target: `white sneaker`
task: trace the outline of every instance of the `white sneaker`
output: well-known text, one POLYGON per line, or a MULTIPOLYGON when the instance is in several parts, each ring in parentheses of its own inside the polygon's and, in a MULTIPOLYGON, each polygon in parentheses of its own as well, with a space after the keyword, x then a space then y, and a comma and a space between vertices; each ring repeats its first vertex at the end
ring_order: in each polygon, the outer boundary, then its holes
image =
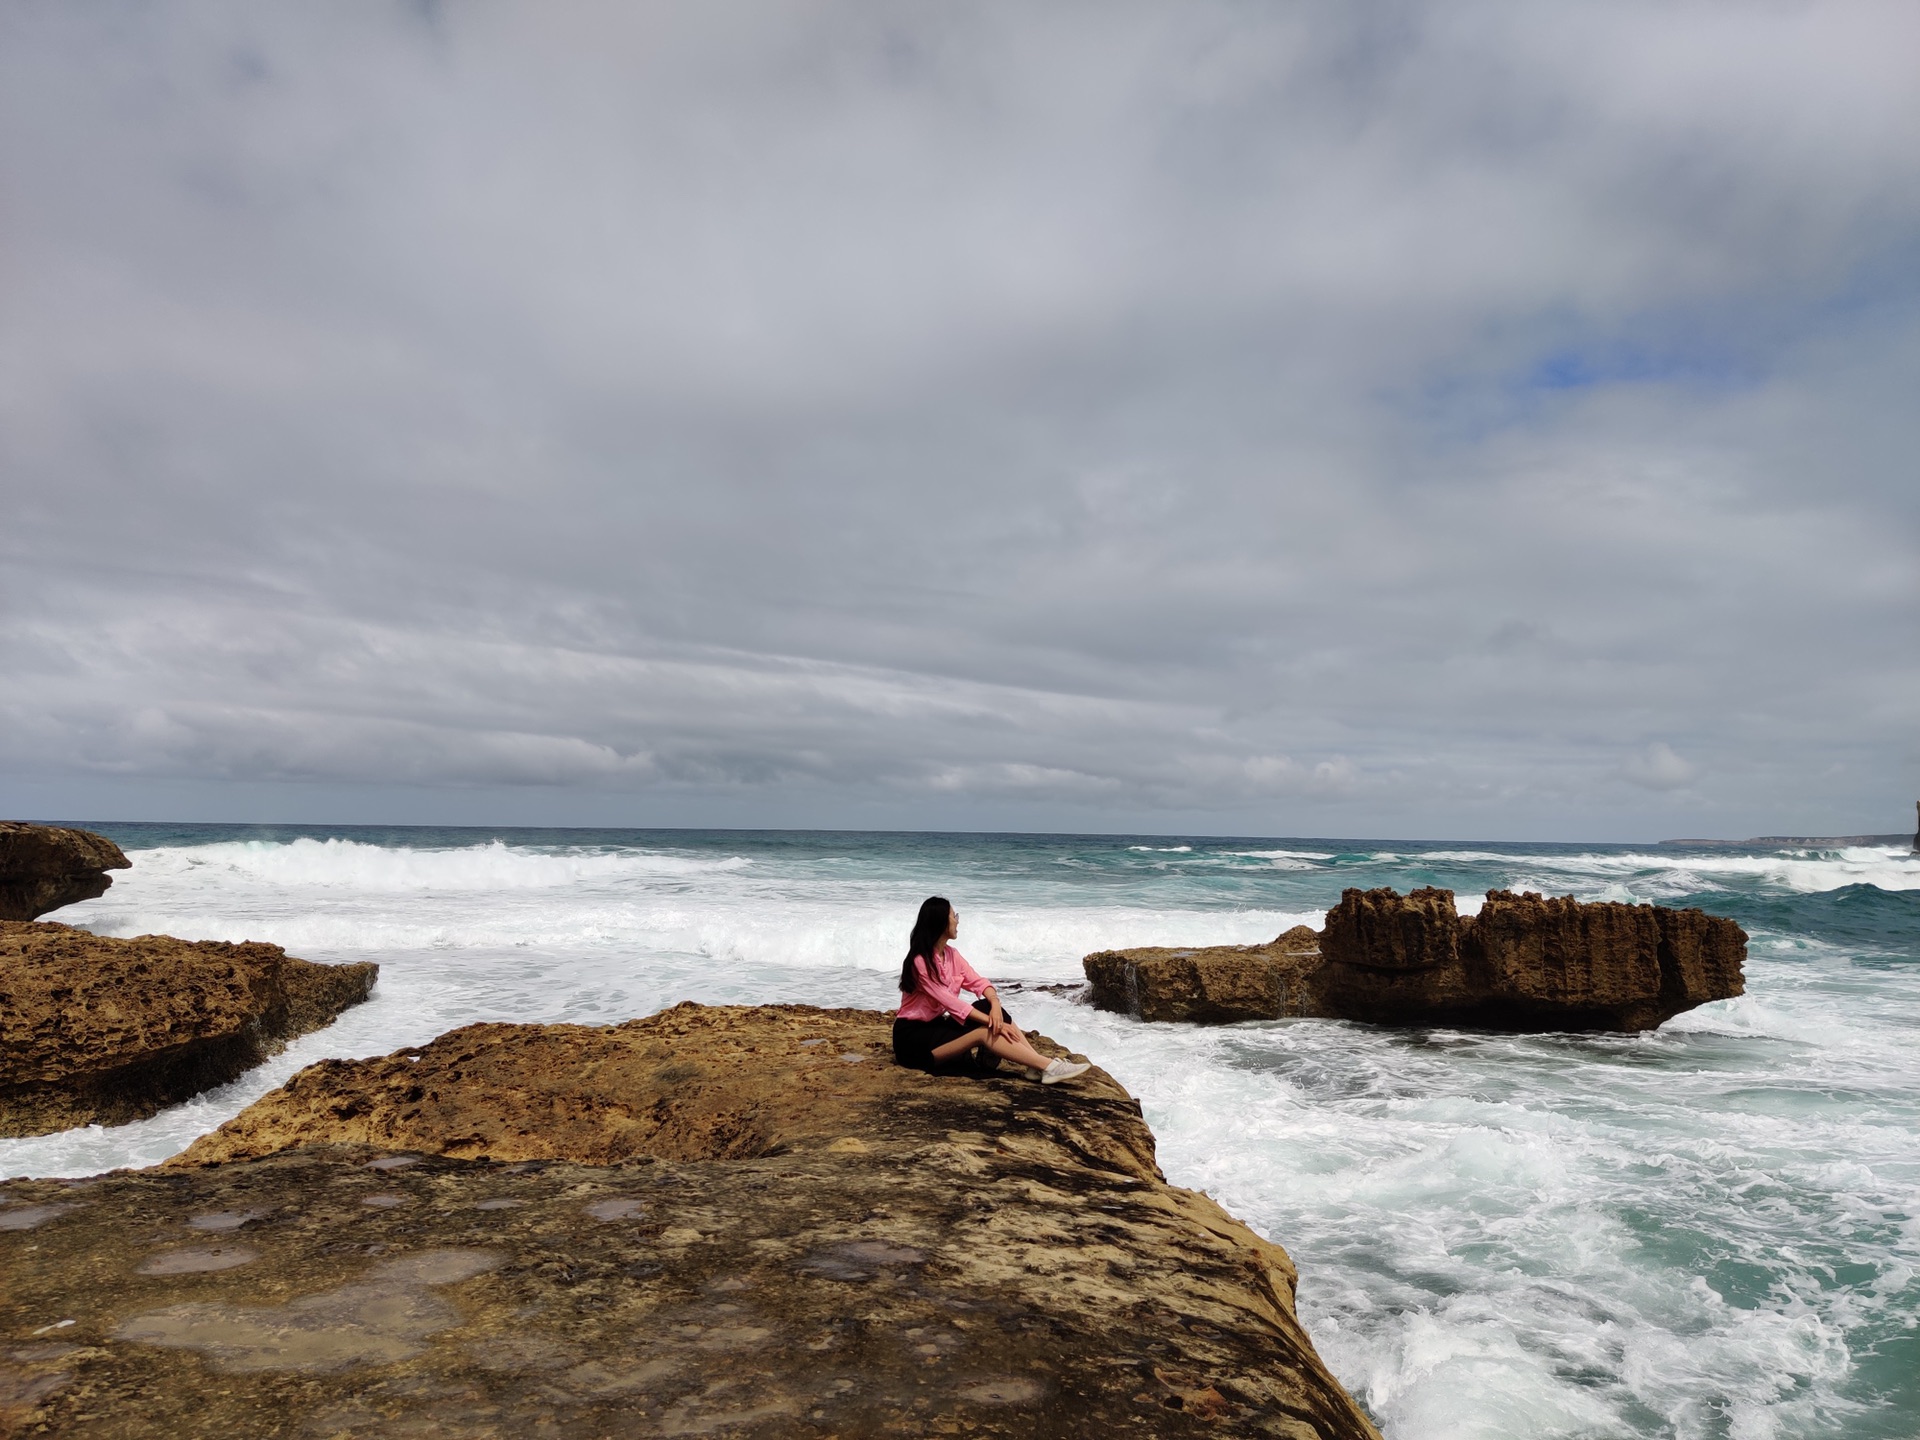
POLYGON ((1040 1083, 1050 1085, 1073 1079, 1088 1072, 1092 1067, 1090 1063, 1074 1062, 1063 1058, 1051 1061, 1045 1070, 1040 1073, 1040 1083))

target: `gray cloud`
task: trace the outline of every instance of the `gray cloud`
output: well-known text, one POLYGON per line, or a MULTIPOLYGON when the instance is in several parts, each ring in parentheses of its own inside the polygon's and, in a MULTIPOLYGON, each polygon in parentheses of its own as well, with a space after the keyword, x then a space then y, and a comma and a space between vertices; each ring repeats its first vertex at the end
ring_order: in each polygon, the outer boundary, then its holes
POLYGON ((1917 764, 1915 389, 1920 376, 1920 100, 1907 74, 1920 23, 1908 5, 985 6, 909 15, 866 6, 238 6, 177 2, 88 9, 15 2, 0 11, 0 799, 47 814, 113 802, 227 813, 371 804, 383 818, 604 819, 794 823, 990 824, 1310 833, 1581 835, 1897 828, 1917 764))
POLYGON ((1631 783, 1650 790, 1675 790, 1683 787, 1697 776, 1697 768, 1677 754, 1669 745, 1656 741, 1627 757, 1621 767, 1621 776, 1631 783))

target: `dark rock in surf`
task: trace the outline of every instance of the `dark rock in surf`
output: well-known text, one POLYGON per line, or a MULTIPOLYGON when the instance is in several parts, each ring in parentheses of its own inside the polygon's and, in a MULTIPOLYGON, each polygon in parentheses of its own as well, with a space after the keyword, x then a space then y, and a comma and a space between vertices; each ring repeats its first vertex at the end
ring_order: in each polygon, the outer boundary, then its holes
POLYGON ((0 920, 31 921, 52 910, 104 894, 112 882, 108 870, 130 868, 130 861, 113 841, 88 830, 15 822, 0 822, 0 920))
POLYGON ((288 956, 279 946, 257 943, 191 942, 155 935, 120 940, 53 923, 0 922, 0 1137, 42 1134, 86 1124, 118 1124, 139 1119, 237 1077, 292 1039, 330 1024, 342 1010, 367 998, 379 970, 375 964, 323 965, 288 956))
POLYGON ((1443 1025, 1515 1031, 1635 1031, 1648 1029, 1695 1005, 1742 994, 1746 936, 1737 923, 1696 910, 1544 898, 1534 893, 1490 892, 1478 917, 1458 916, 1450 890, 1423 888, 1404 896, 1390 889, 1348 890, 1331 911, 1310 955, 1302 938, 1263 947, 1102 952, 1083 961, 1095 1005, 1152 1020, 1220 1020, 1312 1016, 1400 1026, 1443 1025), (1210 978, 1242 1001, 1230 1007, 1203 1003, 1210 978))
POLYGON ((799 1436, 1269 1436, 1300 1440, 1378 1440, 1378 1434, 1318 1358, 1296 1315, 1292 1261, 1201 1194, 1165 1184, 1136 1101, 1097 1069, 1072 1086, 933 1076, 891 1065, 887 1016, 872 1011, 684 1006, 616 1026, 474 1024, 386 1058, 315 1065, 164 1167, 85 1181, 0 1183, 0 1332, 29 1337, 56 1315, 71 1325, 0 1353, 0 1407, 16 1396, 21 1429, 59 1435, 722 1435, 761 1440, 799 1436))

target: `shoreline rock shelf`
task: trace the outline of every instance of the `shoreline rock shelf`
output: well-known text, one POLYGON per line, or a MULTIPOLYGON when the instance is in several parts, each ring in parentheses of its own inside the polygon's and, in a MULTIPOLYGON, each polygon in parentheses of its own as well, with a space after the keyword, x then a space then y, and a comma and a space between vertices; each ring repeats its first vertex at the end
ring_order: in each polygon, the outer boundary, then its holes
POLYGON ((239 1076, 296 1037, 329 1025, 341 1011, 368 998, 379 968, 371 963, 323 965, 288 956, 279 946, 260 943, 190 942, 159 935, 111 939, 57 923, 0 921, 0 1137, 44 1134, 88 1124, 119 1124, 143 1118, 239 1076))
POLYGON ((113 881, 107 870, 130 868, 130 861, 113 841, 92 831, 0 820, 0 920, 31 921, 52 910, 104 894, 113 881))
POLYGON ((1510 1031, 1635 1031, 1649 1029, 1693 1006, 1742 994, 1746 935, 1735 922, 1699 911, 1490 891, 1478 916, 1461 917, 1449 889, 1423 888, 1404 896, 1390 889, 1346 890, 1319 934, 1299 926, 1267 946, 1106 951, 1083 960, 1094 1005, 1145 1019, 1217 1022, 1297 1016, 1343 1019, 1391 1025, 1447 1025, 1510 1031))
POLYGON ((180 1433, 452 1436, 714 1434, 741 1437, 931 1435, 1379 1437, 1317 1357, 1294 1312, 1292 1261, 1201 1194, 1165 1184, 1136 1101, 1097 1069, 1073 1087, 929 1076, 891 1064, 886 1016, 865 1011, 685 1005, 610 1027, 474 1025, 382 1059, 315 1065, 164 1167, 82 1181, 0 1183, 0 1328, 21 1339, 0 1355, 0 1386, 18 1426, 90 1438, 180 1433))

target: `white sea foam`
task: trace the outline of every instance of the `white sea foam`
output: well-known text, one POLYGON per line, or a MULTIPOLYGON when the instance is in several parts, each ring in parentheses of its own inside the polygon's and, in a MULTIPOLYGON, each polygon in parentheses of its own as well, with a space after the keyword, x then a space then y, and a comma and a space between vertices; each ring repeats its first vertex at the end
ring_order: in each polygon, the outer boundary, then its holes
MULTIPOLYGON (((280 845, 253 842, 135 852, 136 866, 104 896, 62 914, 103 934, 169 933, 190 939, 265 940, 316 959, 453 950, 616 951, 697 956, 717 961, 802 969, 897 970, 903 949, 902 917, 920 897, 898 883, 878 886, 828 875, 779 875, 742 857, 710 859, 663 853, 547 854, 494 843, 446 850, 389 849, 353 842, 299 840, 280 845)), ((964 902, 961 949, 979 966, 1042 978, 1078 978, 1080 956, 1103 947, 1258 943, 1297 923, 1318 923, 1318 912, 1256 909, 1199 912, 1128 905, 996 905, 979 910, 964 902)))
POLYGON ((1917 1145, 1891 1114, 1841 1123, 1823 1092, 1891 1073, 1912 1077, 1898 1027, 1868 1023, 1837 1048, 1771 1038, 1747 1044, 1791 1045, 1790 1080, 1767 1068, 1728 1073, 1717 1035, 1701 1032, 1632 1037, 1462 1037, 1437 1049, 1388 1032, 1304 1022, 1232 1028, 1140 1027, 1060 1006, 1041 1022, 1105 1061, 1143 1100, 1169 1173, 1204 1189, 1290 1247, 1301 1267, 1301 1311, 1324 1356, 1367 1401, 1394 1440, 1635 1434, 1707 1437, 1827 1434, 1853 1408, 1842 1392, 1853 1367, 1847 1331, 1913 1296, 1914 1235, 1888 1218, 1912 1213, 1917 1145), (1842 1288, 1819 1279, 1841 1257, 1879 1273, 1842 1288), (1705 1066, 1706 1087, 1683 1078, 1705 1066), (1748 1091, 1781 1086, 1778 1099, 1748 1091))
POLYGON ((1335 857, 1327 853, 1284 850, 1260 850, 1256 851, 1235 851, 1227 853, 1237 858, 1259 859, 1266 860, 1271 868, 1280 870, 1309 871, 1317 868, 1313 862, 1330 860, 1335 857))
POLYGON ((431 849, 380 846, 351 840, 301 838, 286 842, 243 841, 186 847, 167 847, 137 852, 142 880, 210 868, 227 872, 222 878, 227 885, 271 887, 276 893, 309 888, 337 889, 382 895, 422 892, 491 892, 506 889, 555 889, 645 877, 694 877, 745 868, 752 862, 740 856, 711 859, 631 850, 553 852, 508 845, 499 839, 470 847, 431 849))

